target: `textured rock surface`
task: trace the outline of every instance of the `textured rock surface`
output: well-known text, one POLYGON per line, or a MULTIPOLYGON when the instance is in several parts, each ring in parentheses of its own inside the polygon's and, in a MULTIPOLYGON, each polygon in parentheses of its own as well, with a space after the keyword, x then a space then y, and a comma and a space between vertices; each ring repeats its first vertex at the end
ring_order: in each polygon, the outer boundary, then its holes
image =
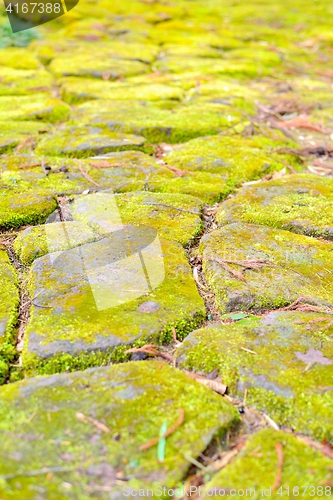
POLYGON ((17 491, 27 500, 35 498, 37 489, 39 498, 64 499, 69 495, 80 500, 94 497, 103 499, 118 498, 125 486, 134 488, 139 487, 176 486, 191 464, 184 454, 194 458, 204 450, 214 435, 223 433, 238 420, 238 414, 232 406, 179 371, 168 366, 159 367, 159 362, 134 362, 123 365, 90 370, 80 373, 37 378, 1 388, 0 428, 4 436, 0 454, 1 495, 4 500, 17 498, 17 491), (166 439, 165 463, 159 463, 156 457, 156 445, 147 450, 140 450, 140 446, 157 437, 164 422, 171 428, 179 419, 181 410, 184 414, 184 423, 166 439), (20 423, 19 439, 15 436, 20 423), (45 473, 29 474, 44 469, 45 473), (47 469, 52 470, 52 475, 47 475, 47 469))
POLYGON ((57 156, 88 157, 93 155, 106 153, 114 151, 129 150, 133 150, 143 148, 146 140, 142 137, 115 132, 111 132, 99 127, 72 127, 56 132, 51 136, 44 139, 39 143, 35 153, 42 155, 57 156))
POLYGON ((162 244, 162 268, 158 268, 158 245, 146 247, 151 244, 149 230, 138 228, 127 236, 126 229, 117 231, 100 241, 56 254, 51 254, 36 260, 31 270, 30 291, 32 296, 38 296, 32 308, 30 321, 26 331, 23 363, 29 372, 53 372, 105 363, 110 359, 122 356, 126 346, 138 340, 166 339, 171 332, 171 326, 175 326, 181 335, 188 332, 199 323, 205 314, 203 301, 199 295, 183 250, 179 244, 164 240, 162 244), (143 314, 139 307, 148 301, 153 301, 159 306, 143 314), (151 285, 153 289, 150 293, 145 273, 152 273, 151 285), (124 248, 128 246, 129 256, 134 254, 133 260, 125 261, 124 248), (137 251, 141 248, 146 267, 141 266, 137 251), (161 284, 154 289, 154 282, 159 283, 161 278, 161 284), (142 296, 137 298, 137 288, 142 296))
POLYGON ((222 225, 240 221, 276 227, 311 236, 322 236, 329 239, 333 239, 333 180, 323 178, 313 175, 298 174, 284 177, 277 180, 263 182, 242 188, 235 197, 224 202, 219 209, 217 215, 217 222, 222 225))
POLYGON ((306 296, 311 300, 333 307, 333 291, 331 278, 333 266, 333 244, 301 235, 296 235, 284 230, 278 230, 250 224, 234 223, 205 235, 201 241, 199 250, 203 257, 203 266, 206 278, 216 295, 217 304, 221 312, 252 309, 256 311, 263 311, 289 305, 301 296, 306 296))
POLYGON ((237 494, 241 497, 246 495, 258 500, 266 496, 275 499, 279 499, 285 495, 295 498, 299 496, 318 499, 324 496, 331 496, 331 490, 328 484, 332 476, 331 461, 313 448, 304 444, 292 435, 270 429, 266 429, 253 436, 239 454, 228 467, 217 474, 212 481, 207 484, 203 492, 203 498, 220 497, 237 494), (278 458, 277 454, 276 443, 281 444, 283 456, 283 465, 280 483, 273 489, 276 479, 278 458))
POLYGON ((331 419, 329 409, 333 403, 333 349, 331 338, 333 331, 333 316, 320 313, 286 311, 284 312, 273 312, 260 318, 246 318, 235 323, 222 325, 216 324, 191 333, 177 350, 177 356, 182 366, 196 371, 208 373, 217 368, 224 383, 228 385, 229 393, 241 399, 247 390, 247 404, 252 404, 270 416, 279 425, 292 428, 297 432, 310 433, 319 439, 332 439, 331 419))
POLYGON ((8 374, 8 363, 14 359, 15 351, 13 346, 15 338, 15 327, 18 316, 19 294, 17 286, 17 276, 14 267, 11 265, 7 255, 1 248, 0 251, 0 287, 1 291, 0 310, 0 382, 2 384, 8 374))

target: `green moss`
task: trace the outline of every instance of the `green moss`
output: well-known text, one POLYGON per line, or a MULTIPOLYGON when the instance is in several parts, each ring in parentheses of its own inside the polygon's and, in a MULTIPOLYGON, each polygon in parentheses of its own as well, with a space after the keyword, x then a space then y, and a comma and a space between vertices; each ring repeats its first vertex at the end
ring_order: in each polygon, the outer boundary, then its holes
POLYGON ((248 224, 234 223, 206 235, 202 238, 199 251, 203 258, 203 267, 206 278, 216 295, 217 304, 221 312, 244 310, 264 311, 281 307, 291 303, 301 296, 305 296, 314 301, 332 306, 333 300, 331 281, 333 247, 331 243, 315 240, 306 236, 293 234, 287 231, 279 230, 248 224), (243 272, 243 278, 232 274, 232 270, 238 273, 243 272), (259 266, 251 268, 251 261, 259 262, 259 266), (222 265, 214 260, 216 258, 222 260, 222 265), (230 271, 224 267, 229 266, 230 271))
POLYGON ((220 225, 238 221, 265 225, 290 230, 297 233, 301 233, 311 236, 321 236, 333 240, 333 219, 331 214, 333 203, 333 181, 309 174, 298 174, 283 177, 277 180, 262 182, 257 185, 246 187, 239 191, 235 197, 223 203, 217 213, 217 219, 220 225))
POLYGON ((23 48, 13 47, 10 47, 0 50, 0 65, 2 69, 3 66, 16 69, 33 70, 41 68, 41 65, 39 61, 34 55, 33 53, 23 48))
POLYGON ((17 322, 18 314, 19 297, 18 288, 18 281, 16 272, 14 268, 10 263, 7 253, 0 249, 0 286, 1 290, 0 311, 0 385, 4 382, 8 375, 9 371, 9 363, 13 361, 16 355, 13 343, 15 339, 15 327, 17 322))
MULTIPOLYGON (((0 121, 0 154, 6 153, 14 149, 17 145, 30 138, 35 139, 37 138, 39 134, 52 130, 51 129, 50 125, 45 123, 32 121, 14 122, 16 121, 0 121)), ((22 153, 25 148, 22 143, 22 153)))
POLYGON ((26 265, 30 265, 35 259, 48 253, 62 251, 86 243, 96 240, 99 237, 93 233, 89 228, 84 225, 74 221, 58 223, 50 223, 45 226, 29 227, 19 234, 14 243, 14 249, 21 262, 26 265), (66 234, 66 238, 60 238, 61 234, 66 234))
POLYGON ((127 82, 111 82, 92 79, 71 77, 61 79, 62 98, 67 102, 72 103, 79 103, 95 99, 132 100, 154 101, 165 100, 181 100, 184 95, 183 90, 175 86, 160 84, 130 84, 127 82))
MULTIPOLYGON (((201 201, 189 195, 139 192, 116 195, 114 201, 116 205, 115 208, 119 211, 120 219, 123 224, 145 225, 157 229, 159 236, 166 239, 177 241, 185 246, 189 241, 197 236, 202 231, 202 223, 200 215, 201 201)), ((115 223, 115 215, 112 214, 111 205, 110 194, 106 192, 109 196, 99 195, 93 195, 76 198, 71 208, 74 219, 83 222, 96 228, 100 228, 99 224, 105 217, 107 211, 109 211, 107 219, 110 224, 115 223)))
POLYGON ((51 498, 65 499, 68 495, 67 484, 71 484, 71 493, 79 500, 87 500, 94 491, 99 492, 106 484, 112 486, 112 494, 125 492, 123 481, 114 482, 115 473, 119 479, 126 476, 125 486, 134 488, 139 487, 176 486, 191 465, 185 456, 196 457, 203 452, 214 436, 221 436, 239 420, 236 410, 223 399, 176 369, 152 361, 131 363, 78 373, 37 378, 8 385, 1 390, 0 427, 4 437, 0 454, 0 474, 3 500, 17 498, 17 490, 28 500, 32 500, 37 486, 51 498), (139 447, 157 436, 164 421, 170 427, 179 420, 180 408, 184 413, 184 421, 166 440, 165 460, 161 463, 156 458, 156 446, 141 451, 139 447), (60 467, 52 475, 42 474, 36 476, 28 472, 51 467, 60 467), (23 430, 17 443, 13 424, 15 414, 16 433, 18 427, 23 430), (103 432, 91 422, 104 424, 111 432, 103 432), (31 452, 31 438, 34 434, 34 446, 31 452))
MULTIPOLYGON (((97 307, 95 296, 85 273, 99 265, 101 276, 109 271, 104 266, 112 257, 107 253, 112 251, 113 260, 116 253, 112 236, 99 242, 64 252, 51 267, 48 255, 35 261, 30 278, 30 294, 35 297, 38 293, 37 303, 32 306, 30 321, 26 330, 23 363, 29 372, 34 370, 35 366, 47 365, 52 366, 51 358, 68 353, 74 358, 87 354, 86 360, 90 357, 95 365, 95 352, 102 353, 98 359, 105 359, 103 352, 107 355, 119 346, 132 345, 136 340, 159 341, 167 342, 171 337, 171 326, 176 326, 181 336, 185 335, 205 318, 205 308, 197 289, 183 249, 178 244, 164 240, 163 247, 165 278, 159 286, 139 297, 117 305, 113 302, 104 307, 97 307), (89 264, 88 270, 82 268, 82 255, 89 264), (34 356, 39 356, 38 364, 34 356)), ((123 288, 128 285, 126 275, 119 274, 118 282, 112 284, 123 295, 123 288)), ((157 249, 143 250, 144 259, 148 258, 147 265, 150 270, 149 251, 153 252, 155 263, 157 249)), ((113 297, 111 288, 107 286, 103 295, 113 297)), ((73 359, 72 366, 76 366, 77 361, 73 359)), ((124 241, 120 239, 119 244, 123 247, 124 241)))
POLYGON ((114 151, 135 150, 151 151, 151 149, 143 137, 116 132, 108 130, 104 127, 76 127, 72 126, 58 131, 48 137, 46 137, 40 141, 36 149, 36 154, 54 156, 81 157, 90 157, 96 155, 114 151))
POLYGON ((28 95, 34 92, 52 92, 53 78, 45 69, 31 70, 25 70, 2 67, 1 70, 0 95, 28 95))
MULTIPOLYGON (((70 53, 66 53, 53 59, 48 69, 57 77, 68 76, 77 76, 99 78, 104 78, 107 74, 107 79, 115 80, 119 78, 144 73, 150 68, 145 62, 133 59, 122 59, 116 56, 110 58, 110 49, 103 43, 100 48, 95 47, 93 53, 89 45, 86 50, 78 48, 78 50, 72 49, 70 53)), ((127 49, 130 51, 130 47, 127 49)))
POLYGON ((73 112, 72 117, 74 123, 85 123, 108 126, 111 130, 119 130, 123 132, 138 134, 143 136, 152 143, 162 142, 173 143, 184 142, 195 137, 215 134, 243 120, 243 115, 225 104, 209 102, 205 104, 204 112, 200 103, 190 102, 177 107, 171 110, 158 108, 157 103, 132 101, 99 100, 85 103, 81 105, 73 112))
POLYGON ((270 429, 265 429, 250 437, 245 446, 238 455, 228 466, 218 473, 214 477, 204 488, 203 498, 207 499, 213 496, 224 496, 227 491, 237 491, 239 496, 248 496, 254 499, 260 500, 264 495, 276 500, 286 495, 293 498, 300 497, 320 499, 324 494, 330 496, 331 488, 325 486, 329 481, 332 475, 331 468, 331 461, 317 450, 301 442, 295 436, 270 429), (276 479, 278 459, 276 443, 280 443, 283 454, 283 460, 281 480, 275 491, 272 489, 276 479))
POLYGON ((209 373, 217 367, 223 381, 228 387, 229 393, 241 400, 247 390, 246 400, 248 405, 254 405, 257 409, 266 413, 281 427, 293 428, 296 432, 313 435, 316 439, 333 441, 333 429, 329 409, 333 402, 331 388, 333 381, 332 371, 333 351, 331 336, 333 329, 330 316, 322 313, 294 312, 273 312, 261 318, 247 318, 236 323, 220 325, 216 324, 211 327, 198 330, 190 334, 176 352, 181 367, 209 373))
POLYGON ((30 121, 35 120, 39 120, 51 123, 55 123, 64 120, 68 117, 70 109, 68 105, 58 99, 53 98, 42 94, 36 94, 33 96, 0 96, 0 111, 2 120, 26 120, 30 121))

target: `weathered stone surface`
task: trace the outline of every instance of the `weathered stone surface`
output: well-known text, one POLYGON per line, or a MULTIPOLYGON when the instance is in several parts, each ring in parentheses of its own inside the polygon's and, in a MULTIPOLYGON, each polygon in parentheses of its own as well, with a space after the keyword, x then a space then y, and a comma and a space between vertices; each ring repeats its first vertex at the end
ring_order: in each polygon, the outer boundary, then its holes
POLYGON ((176 369, 152 362, 134 362, 76 373, 41 377, 6 386, 1 389, 0 427, 3 435, 0 457, 1 496, 5 500, 16 499, 18 490, 24 499, 36 499, 36 490, 40 499, 66 499, 72 497, 78 500, 85 500, 89 498, 111 499, 122 498, 125 488, 156 488, 160 486, 176 487, 190 465, 186 455, 195 458, 204 451, 214 435, 223 433, 239 419, 235 409, 223 399, 176 369), (157 445, 145 450, 139 450, 142 445, 159 436, 161 427, 165 422, 169 429, 179 420, 181 411, 184 415, 184 421, 166 440, 165 459, 162 463, 157 460, 157 445))
POLYGON ((43 69, 33 70, 24 70, 2 67, 1 68, 0 95, 28 95, 34 92, 47 92, 51 94, 53 82, 53 77, 49 72, 43 69))
POLYGON ((17 277, 15 269, 10 263, 7 253, 0 248, 0 287, 1 291, 0 302, 0 384, 2 384, 8 373, 8 363, 13 360, 14 354, 13 342, 15 337, 14 328, 16 324, 18 313, 19 295, 17 285, 17 277))
POLYGON ((32 97, 30 96, 0 96, 0 111, 2 120, 41 120, 47 122, 54 123, 66 119, 69 113, 70 108, 67 104, 57 99, 41 94, 37 94, 32 97))
POLYGON ((19 234, 14 243, 14 248, 17 255, 22 262, 26 265, 31 264, 35 259, 48 253, 61 251, 76 247, 89 242, 95 241, 99 237, 91 229, 84 224, 74 221, 52 223, 41 226, 29 227, 19 234))
POLYGON ((292 435, 270 429, 264 429, 250 438, 245 447, 233 461, 213 478, 205 487, 202 495, 205 499, 230 495, 238 497, 246 496, 258 500, 266 496, 276 500, 284 496, 320 499, 325 495, 331 497, 330 479, 332 475, 331 461, 318 451, 311 447, 304 444, 292 435), (277 475, 277 467, 278 459, 276 443, 282 445, 283 460, 281 480, 274 492, 273 488, 277 475))
POLYGON ((2 190, 0 197, 0 227, 14 227, 26 224, 34 224, 43 223, 46 219, 56 208, 56 195, 77 194, 91 190, 96 191, 111 188, 116 192, 123 192, 156 189, 157 185, 167 186, 168 180, 172 180, 175 176, 173 172, 166 168, 157 164, 154 159, 140 152, 132 151, 111 153, 101 159, 95 158, 78 160, 58 157, 40 157, 29 154, 3 155, 0 160, 0 165, 2 172, 0 183, 2 190), (82 170, 88 174, 89 179, 83 175, 82 170))
POLYGON ((75 123, 83 123, 108 126, 111 130, 120 130, 127 133, 132 133, 141 135, 151 142, 156 143, 163 141, 170 143, 184 142, 195 137, 215 134, 242 121, 243 118, 241 114, 227 106, 219 103, 206 103, 204 112, 200 104, 190 103, 169 109, 158 107, 156 103, 146 102, 115 100, 98 100, 84 103, 77 107, 72 114, 72 118, 75 123))
POLYGON ((62 97, 66 102, 73 103, 77 103, 95 99, 133 100, 138 100, 157 101, 169 99, 176 100, 180 100, 184 95, 184 91, 176 86, 155 83, 137 84, 131 84, 127 82, 112 82, 99 80, 74 77, 68 77, 61 80, 62 97))
POLYGON ((26 332, 23 362, 28 372, 47 373, 105 363, 109 359, 121 359, 126 346, 140 340, 156 339, 165 340, 171 337, 171 325, 175 326, 179 333, 183 335, 197 325, 205 315, 203 301, 199 294, 184 252, 180 245, 166 240, 161 241, 163 261, 159 260, 158 242, 151 244, 151 229, 130 227, 114 232, 100 241, 56 254, 47 255, 36 260, 32 268, 30 279, 30 292, 33 297, 38 296, 32 307, 31 318, 26 332), (139 309, 141 304, 150 300, 156 302, 161 308, 151 313, 143 313, 139 309), (145 268, 151 281, 151 292, 144 274, 145 268), (142 253, 146 268, 138 259, 138 250, 142 253), (124 259, 128 252, 132 259, 124 259))
POLYGON ((33 53, 30 52, 25 49, 18 47, 6 47, 0 51, 0 67, 2 68, 3 66, 18 69, 22 69, 33 70, 41 68, 41 64, 37 57, 35 57, 33 53))
POLYGON ((86 157, 115 151, 144 149, 146 141, 143 137, 106 130, 105 128, 88 126, 82 127, 76 127, 72 126, 58 131, 48 137, 46 137, 40 141, 36 149, 36 154, 42 155, 57 156, 86 157))
POLYGON ((0 121, 0 153, 5 153, 11 150, 21 143, 21 142, 30 138, 33 140, 37 138, 39 134, 46 132, 50 130, 50 125, 41 122, 29 121, 18 122, 12 121, 0 121))
POLYGON ((270 416, 279 425, 293 429, 297 432, 311 434, 320 440, 325 439, 333 441, 333 427, 329 409, 333 403, 333 349, 331 338, 333 331, 333 316, 320 313, 287 311, 273 312, 260 318, 247 318, 231 324, 217 324, 192 332, 175 351, 181 366, 208 373, 217 367, 224 384, 228 384, 228 391, 239 399, 243 398, 245 389, 247 392, 247 404, 253 405, 270 416))
POLYGON ((332 271, 333 267, 333 245, 329 242, 316 240, 306 236, 294 234, 286 231, 248 224, 234 223, 207 234, 201 240, 199 251, 203 258, 203 266, 206 278, 215 293, 218 306, 221 312, 244 310, 264 311, 288 305, 301 296, 306 296, 310 300, 332 307, 333 303, 332 271))
POLYGON ((224 202, 220 207, 217 213, 218 224, 222 225, 240 221, 248 223, 261 224, 289 230, 311 236, 322 236, 329 239, 333 239, 333 180, 309 174, 297 174, 285 176, 276 180, 264 182, 242 188, 235 197, 224 202))
POLYGON ((259 178, 266 174, 275 170, 281 170, 283 166, 279 157, 273 154, 267 154, 257 141, 240 138, 217 136, 212 136, 208 137, 201 137, 190 141, 165 156, 165 162, 176 167, 193 173, 210 174, 214 174, 219 177, 219 184, 223 182, 223 186, 218 195, 225 196, 231 192, 234 187, 240 186, 243 182, 259 178))
MULTIPOLYGON (((121 219, 124 224, 145 225, 155 228, 160 236, 167 239, 177 241, 183 245, 187 244, 191 238, 192 239, 199 234, 202 229, 202 223, 200 215, 201 201, 191 196, 178 194, 172 194, 141 192, 136 192, 116 195, 114 200, 121 219)), ((108 211, 108 200, 106 199, 99 204, 95 195, 90 195, 77 198, 70 206, 74 219, 90 224, 94 221, 100 223, 107 214, 112 219, 111 206, 108 211)), ((113 194, 104 190, 103 197, 113 194)))
POLYGON ((77 53, 74 58, 72 50, 67 53, 53 59, 49 67, 50 71, 57 77, 66 76, 81 76, 97 78, 102 78, 107 76, 107 79, 115 80, 119 78, 138 74, 142 73, 146 73, 149 67, 146 63, 138 60, 128 60, 107 56, 103 50, 98 53, 90 51, 87 53, 77 53))

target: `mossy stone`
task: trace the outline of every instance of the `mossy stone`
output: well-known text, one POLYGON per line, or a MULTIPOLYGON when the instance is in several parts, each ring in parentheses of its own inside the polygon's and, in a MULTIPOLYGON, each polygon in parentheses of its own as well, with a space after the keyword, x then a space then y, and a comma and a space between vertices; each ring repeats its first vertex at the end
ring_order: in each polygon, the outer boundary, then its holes
POLYGON ((296 174, 285 176, 276 180, 263 182, 250 186, 243 187, 236 196, 224 202, 220 207, 217 213, 217 218, 219 225, 227 224, 238 221, 265 225, 285 229, 310 236, 321 236, 328 239, 333 239, 333 180, 309 174, 296 174))
POLYGON ((207 373, 217 368, 223 381, 228 387, 229 393, 242 400, 247 390, 246 400, 248 405, 254 405, 257 409, 266 413, 279 425, 283 427, 292 428, 297 432, 311 435, 320 440, 326 439, 333 442, 333 427, 329 409, 333 403, 333 375, 332 371, 333 361, 333 346, 331 340, 333 329, 332 316, 327 314, 291 311, 271 312, 263 317, 251 317, 229 324, 215 324, 210 327, 200 329, 191 333, 177 350, 176 354, 181 367, 207 373))
POLYGON ((8 47, 6 48, 2 48, 0 52, 0 67, 7 67, 17 69, 32 70, 41 69, 41 63, 35 55, 24 48, 16 47, 8 47))
POLYGON ((248 497, 258 500, 266 496, 276 500, 284 496, 292 498, 300 497, 311 498, 318 500, 324 496, 331 496, 330 480, 332 473, 331 461, 319 451, 301 442, 295 436, 282 432, 278 432, 272 429, 264 429, 251 437, 235 459, 225 468, 214 476, 212 480, 203 488, 202 495, 204 499, 229 495, 241 497, 248 497), (273 487, 278 473, 278 458, 276 444, 281 444, 283 455, 281 481, 274 491, 273 487))
POLYGON ((91 229, 84 224, 76 221, 66 221, 68 222, 54 223, 27 228, 19 234, 14 243, 14 248, 15 252, 23 264, 29 265, 37 258, 52 252, 58 252, 79 246, 79 245, 95 241, 99 237, 91 229), (61 235, 66 235, 66 238, 60 238, 61 235))
POLYGON ((154 143, 162 142, 173 143, 185 142, 195 137, 215 134, 243 120, 243 116, 236 110, 232 109, 224 104, 216 103, 206 103, 204 111, 201 104, 191 103, 179 105, 173 105, 173 109, 165 109, 158 107, 158 103, 146 101, 141 102, 132 100, 125 101, 121 100, 100 100, 96 101, 90 101, 80 105, 72 113, 72 123, 86 123, 106 126, 113 130, 119 130, 124 132, 142 135, 148 140, 154 143))
POLYGON ((0 111, 2 120, 26 120, 28 121, 39 120, 51 123, 58 122, 64 120, 68 117, 70 109, 68 105, 58 99, 42 94, 34 94, 36 95, 18 96, 0 96, 0 111))
POLYGON ((181 100, 184 96, 183 90, 175 86, 155 83, 136 84, 125 82, 112 82, 93 79, 73 77, 67 77, 60 80, 62 97, 67 103, 79 103, 95 99, 132 100, 153 101, 173 99, 174 100, 181 100))
POLYGON ((301 296, 306 296, 309 300, 332 307, 333 303, 332 275, 333 265, 333 244, 325 241, 318 241, 309 237, 267 227, 240 223, 233 223, 205 235, 201 240, 199 251, 203 258, 203 267, 206 278, 216 295, 217 304, 221 312, 244 310, 264 311, 281 307, 290 304, 301 296), (232 273, 243 273, 243 277, 236 275, 232 273), (255 266, 250 268, 253 261, 255 266))
POLYGON ((100 54, 92 53, 90 49, 88 53, 77 53, 74 58, 72 49, 69 53, 61 55, 53 59, 49 67, 50 71, 58 78, 64 76, 79 76, 97 78, 104 78, 107 74, 107 78, 113 80, 124 77, 147 72, 149 67, 146 63, 136 60, 129 60, 113 57, 109 57, 104 53, 100 54))
POLYGON ((9 369, 9 363, 15 358, 15 350, 13 345, 15 334, 15 328, 18 316, 19 295, 18 288, 18 280, 15 268, 10 263, 7 253, 0 248, 0 286, 1 290, 0 309, 0 384, 2 384, 8 375, 9 369))
MULTIPOLYGON (((119 194, 115 196, 114 200, 122 222, 123 224, 143 225, 154 227, 157 231, 160 237, 170 240, 176 241, 184 245, 197 236, 202 231, 201 210, 201 201, 189 195, 141 192, 132 192, 134 193, 119 194)), ((76 198, 73 204, 69 207, 73 216, 74 220, 78 220, 94 227, 104 219, 108 209, 107 203, 102 201, 98 206, 98 195, 89 195, 76 198)), ((101 195, 109 194, 107 190, 101 195)))
POLYGON ((145 487, 154 488, 166 486, 175 487, 191 465, 186 456, 195 459, 208 445, 214 436, 222 435, 240 419, 233 407, 222 398, 176 369, 151 360, 151 362, 132 362, 121 365, 88 370, 81 372, 36 378, 4 386, 1 390, 0 428, 3 434, 0 458, 1 495, 3 500, 16 499, 18 494, 27 500, 36 499, 36 489, 40 499, 65 500, 69 495, 78 500, 86 500, 95 496, 101 499, 115 499, 123 496, 125 487, 132 489, 145 487), (169 428, 179 421, 181 411, 184 415, 183 423, 166 439, 165 460, 161 462, 157 459, 157 445, 141 451, 140 446, 159 436, 161 426, 165 423, 169 428), (20 429, 20 440, 16 437, 18 425, 20 429))
MULTIPOLYGON (((217 195, 221 198, 227 195, 243 182, 259 178, 266 174, 275 170, 280 170, 284 167, 279 157, 273 154, 268 154, 263 147, 254 141, 236 137, 214 136, 207 136, 194 139, 175 149, 164 157, 165 162, 178 168, 195 174, 200 173, 203 175, 208 173, 216 176, 220 187, 217 191, 217 195)), ((190 183, 191 176, 186 176, 190 183)))
POLYGON ((0 121, 0 153, 2 154, 11 151, 18 145, 28 138, 37 139, 40 133, 44 133, 51 130, 51 125, 42 122, 32 121, 0 121))
POLYGON ((49 373, 82 368, 106 363, 110 359, 124 359, 125 346, 138 341, 158 340, 162 341, 171 340, 171 326, 175 326, 180 335, 186 334, 200 323, 205 314, 203 301, 199 294, 183 249, 179 244, 161 239, 164 272, 157 266, 158 248, 151 246, 150 233, 146 228, 134 228, 126 240, 124 231, 115 231, 102 240, 56 254, 47 255, 36 260, 33 265, 30 276, 30 293, 32 297, 38 296, 32 307, 31 318, 26 330, 23 363, 28 373, 49 373), (132 260, 119 261, 123 252, 129 249, 128 245, 134 249, 141 246, 147 268, 149 275, 158 286, 149 292, 146 279, 139 270, 144 269, 139 262, 134 275, 132 260), (159 307, 143 313, 139 306, 151 300, 159 307), (117 266, 123 266, 114 270, 111 287, 108 270, 117 266))
POLYGON ((80 127, 72 126, 55 132, 50 136, 45 138, 40 141, 36 149, 36 154, 41 155, 55 156, 86 157, 116 151, 128 150, 145 149, 146 140, 143 137, 111 131, 101 127, 85 126, 80 127))
POLYGON ((0 95, 29 95, 34 92, 42 93, 46 92, 51 93, 54 80, 53 79, 49 72, 43 69, 33 70, 25 70, 2 67, 1 70, 0 91, 0 95))

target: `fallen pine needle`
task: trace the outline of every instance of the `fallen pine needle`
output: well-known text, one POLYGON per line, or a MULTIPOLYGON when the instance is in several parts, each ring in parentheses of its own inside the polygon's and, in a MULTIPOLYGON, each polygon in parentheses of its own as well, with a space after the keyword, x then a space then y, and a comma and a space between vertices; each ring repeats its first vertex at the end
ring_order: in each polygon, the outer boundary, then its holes
POLYGON ((268 424, 274 429, 278 431, 279 429, 278 425, 267 415, 264 412, 263 415, 268 424))
POLYGON ((142 451, 148 449, 157 444, 160 440, 165 438, 167 437, 176 431, 182 424, 184 420, 185 413, 185 409, 179 409, 179 417, 177 421, 173 426, 166 430, 166 432, 162 435, 156 438, 151 439, 151 440, 144 444, 140 446, 140 450, 142 451))
POLYGON ((275 479, 272 489, 272 491, 274 491, 279 488, 281 481, 282 477, 283 459, 284 459, 283 452, 283 448, 281 443, 278 442, 274 444, 277 452, 278 460, 278 470, 275 479))
POLYGON ((77 412, 76 415, 77 418, 81 421, 85 423, 88 421, 92 423, 95 427, 102 431, 106 433, 110 433, 111 431, 108 427, 101 422, 98 421, 92 418, 93 417, 86 416, 83 414, 79 412, 77 412))
POLYGON ((126 164, 124 163, 120 163, 112 164, 111 165, 109 161, 101 160, 102 161, 98 161, 90 162, 89 165, 96 169, 109 168, 113 168, 126 166, 126 164))
POLYGON ((257 354, 256 352, 244 347, 241 347, 241 349, 252 354, 258 355, 257 354))

